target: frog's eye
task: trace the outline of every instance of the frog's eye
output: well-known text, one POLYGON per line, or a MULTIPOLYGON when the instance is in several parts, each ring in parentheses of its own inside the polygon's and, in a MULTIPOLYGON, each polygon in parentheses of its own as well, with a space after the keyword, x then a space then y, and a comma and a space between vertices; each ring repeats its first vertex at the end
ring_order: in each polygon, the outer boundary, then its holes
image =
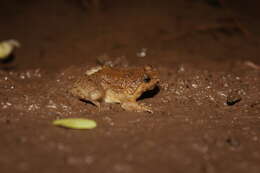
POLYGON ((144 76, 143 80, 146 84, 147 83, 151 81, 151 78, 149 76, 145 75, 144 76))

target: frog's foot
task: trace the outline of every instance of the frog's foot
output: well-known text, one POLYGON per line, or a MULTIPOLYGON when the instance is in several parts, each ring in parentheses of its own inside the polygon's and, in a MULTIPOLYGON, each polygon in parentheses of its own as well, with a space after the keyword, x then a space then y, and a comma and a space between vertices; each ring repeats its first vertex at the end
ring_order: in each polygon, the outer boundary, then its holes
POLYGON ((99 111, 101 107, 101 106, 100 102, 96 101, 89 101, 93 104, 97 107, 98 107, 99 111))
POLYGON ((93 105, 94 107, 95 105, 100 113, 101 111, 101 103, 99 101, 91 100, 86 100, 88 101, 82 100, 89 103, 93 105))
POLYGON ((139 104, 136 102, 125 102, 121 104, 121 106, 124 110, 131 111, 142 112, 146 112, 153 113, 152 109, 150 107, 143 104, 139 104))

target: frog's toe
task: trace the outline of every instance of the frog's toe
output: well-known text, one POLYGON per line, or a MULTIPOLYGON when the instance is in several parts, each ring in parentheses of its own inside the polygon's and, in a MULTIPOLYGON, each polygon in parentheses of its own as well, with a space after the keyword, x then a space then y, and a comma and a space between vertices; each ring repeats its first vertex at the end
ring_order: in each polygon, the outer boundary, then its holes
POLYGON ((131 111, 142 112, 146 112, 153 113, 152 109, 150 107, 143 104, 139 104, 135 102, 125 102, 121 104, 121 106, 124 110, 131 111))
POLYGON ((141 107, 143 111, 151 113, 153 113, 153 111, 151 107, 144 104, 140 104, 139 106, 141 107))

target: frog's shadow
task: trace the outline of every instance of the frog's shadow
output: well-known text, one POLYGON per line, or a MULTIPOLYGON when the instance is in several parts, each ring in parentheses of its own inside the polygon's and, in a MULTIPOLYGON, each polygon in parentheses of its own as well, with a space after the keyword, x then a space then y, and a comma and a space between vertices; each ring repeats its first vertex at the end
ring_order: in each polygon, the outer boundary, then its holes
POLYGON ((93 106, 98 106, 96 105, 92 102, 88 100, 84 99, 79 99, 80 101, 86 104, 89 104, 93 106))
POLYGON ((143 93, 137 100, 137 101, 142 100, 148 98, 152 98, 153 97, 160 92, 160 87, 156 85, 152 90, 149 90, 143 93))

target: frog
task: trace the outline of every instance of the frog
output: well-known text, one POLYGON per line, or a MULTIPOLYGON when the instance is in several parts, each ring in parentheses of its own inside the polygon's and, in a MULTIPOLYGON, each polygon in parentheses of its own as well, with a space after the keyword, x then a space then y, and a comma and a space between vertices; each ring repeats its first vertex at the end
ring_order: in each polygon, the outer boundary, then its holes
POLYGON ((157 69, 149 65, 138 67, 131 67, 125 68, 121 67, 101 66, 97 66, 90 69, 85 72, 85 74, 75 81, 75 82, 69 90, 72 95, 80 100, 84 101, 89 102, 96 106, 100 109, 102 103, 115 103, 120 104, 123 109, 127 111, 141 112, 145 112, 154 113, 151 107, 137 102, 138 98, 145 92, 153 89, 160 83, 159 74, 157 69))

